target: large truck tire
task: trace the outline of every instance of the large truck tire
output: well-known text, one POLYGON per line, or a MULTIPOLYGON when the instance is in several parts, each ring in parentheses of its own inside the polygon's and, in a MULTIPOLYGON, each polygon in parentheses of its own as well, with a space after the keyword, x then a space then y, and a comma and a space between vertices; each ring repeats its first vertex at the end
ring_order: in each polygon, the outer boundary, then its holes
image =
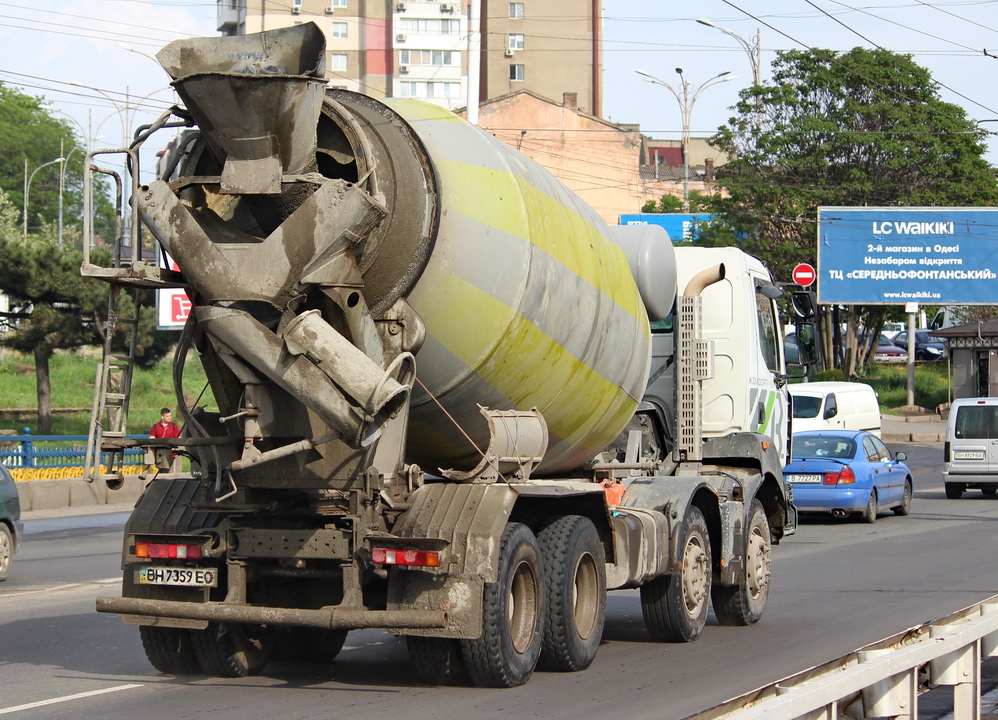
POLYGON ((745 562, 745 578, 736 586, 712 586, 711 597, 714 613, 721 625, 745 626, 754 624, 760 620, 767 604, 771 577, 771 531, 763 505, 755 498, 750 506, 746 535, 745 562))
POLYGON ((677 574, 660 576, 641 586, 640 591, 642 611, 646 628, 654 640, 665 642, 692 642, 699 637, 705 624, 711 591, 712 568, 710 543, 705 519, 701 511, 694 506, 689 506, 683 521, 681 553, 682 567, 677 574))
POLYGON ((462 641, 462 654, 469 677, 475 685, 485 687, 514 687, 527 683, 537 665, 543 641, 546 606, 542 565, 537 541, 532 531, 525 524, 508 523, 502 535, 499 553, 498 577, 495 583, 486 583, 483 600, 483 633, 478 639, 462 641))
POLYGON ((469 680, 464 665, 460 641, 456 639, 431 637, 407 636, 406 641, 409 657, 415 673, 421 681, 431 685, 452 686, 465 684, 469 680))
POLYGON ((271 629, 258 626, 250 626, 233 623, 223 623, 211 622, 205 630, 190 631, 196 657, 204 673, 213 676, 235 678, 256 674, 262 670, 269 658, 272 647, 271 629))
POLYGON ((547 598, 546 628, 538 668, 549 671, 572 672, 584 670, 593 662, 600 644, 605 620, 606 598, 605 557, 601 539, 591 519, 576 515, 568 515, 557 519, 538 534, 547 598))
POLYGON ((165 674, 177 676, 200 674, 202 670, 194 651, 192 639, 188 630, 176 628, 147 626, 140 626, 139 630, 143 648, 149 662, 157 670, 165 674))
POLYGON ((333 661, 341 651, 348 634, 348 629, 327 629, 307 627, 283 627, 276 630, 276 648, 281 658, 289 662, 298 663, 325 664, 333 661))

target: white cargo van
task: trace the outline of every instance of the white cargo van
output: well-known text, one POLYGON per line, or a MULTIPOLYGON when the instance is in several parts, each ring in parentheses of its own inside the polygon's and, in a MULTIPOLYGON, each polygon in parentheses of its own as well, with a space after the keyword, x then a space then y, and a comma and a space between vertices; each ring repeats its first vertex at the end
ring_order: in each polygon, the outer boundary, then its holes
POLYGON ((951 405, 944 448, 944 466, 943 473, 946 495, 949 499, 959 499, 967 488, 980 488, 985 495, 994 495, 998 489, 998 397, 959 398, 951 405))
POLYGON ((809 430, 838 429, 870 432, 881 437, 881 418, 879 404, 876 393, 870 385, 850 382, 813 382, 788 385, 793 404, 792 429, 794 433, 809 430))

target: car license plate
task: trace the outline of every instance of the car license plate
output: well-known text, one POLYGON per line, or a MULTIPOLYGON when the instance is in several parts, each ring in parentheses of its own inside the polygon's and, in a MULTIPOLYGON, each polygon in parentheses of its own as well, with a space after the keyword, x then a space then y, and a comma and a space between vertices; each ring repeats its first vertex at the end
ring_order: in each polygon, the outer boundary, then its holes
POLYGON ((217 583, 217 570, 213 568, 192 568, 157 566, 141 566, 138 571, 138 584, 165 585, 191 587, 215 587, 217 583))
POLYGON ((793 483, 821 483, 823 479, 822 474, 796 474, 788 476, 789 481, 793 483))
POLYGON ((985 456, 984 451, 954 451, 953 456, 955 460, 983 460, 985 456))

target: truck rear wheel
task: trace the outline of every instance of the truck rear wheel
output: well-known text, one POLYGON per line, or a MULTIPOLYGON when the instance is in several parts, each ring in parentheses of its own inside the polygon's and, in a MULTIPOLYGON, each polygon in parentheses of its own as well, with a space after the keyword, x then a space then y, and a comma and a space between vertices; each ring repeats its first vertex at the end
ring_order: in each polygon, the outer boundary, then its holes
POLYGON ((192 675, 201 673, 201 667, 194 651, 190 631, 177 628, 146 626, 140 626, 139 630, 143 648, 149 662, 156 670, 169 675, 192 675))
POLYGON ((538 534, 547 597, 547 618, 539 669, 574 673, 589 667, 596 655, 602 636, 605 619, 606 595, 605 562, 603 546, 596 528, 588 518, 576 515, 560 517, 538 534))
POLYGON ((694 506, 689 506, 683 524, 681 554, 682 567, 677 574, 660 576, 641 586, 640 590, 642 610, 646 627, 654 640, 669 642, 692 642, 699 637, 705 624, 711 591, 712 565, 708 530, 702 512, 694 506))
POLYGON ((962 497, 965 487, 962 483, 945 482, 945 494, 948 499, 959 499, 962 497))
POLYGON ((743 626, 754 624, 760 620, 768 600, 771 572, 771 535, 769 523, 762 504, 755 498, 750 507, 746 533, 745 564, 745 579, 736 586, 712 586, 711 597, 715 616, 722 625, 743 626))
POLYGON ((204 673, 209 675, 223 677, 243 677, 260 672, 269 658, 272 648, 271 629, 261 626, 211 622, 207 629, 190 632, 196 657, 204 673))
POLYGON ((406 641, 409 657, 415 671, 420 680, 428 684, 435 685, 451 686, 464 684, 468 678, 463 661, 460 641, 456 639, 431 637, 407 636, 406 641))
POLYGON ((546 608, 542 567, 536 538, 528 526, 518 523, 508 523, 503 533, 500 546, 497 582, 485 584, 483 600, 483 633, 478 639, 462 641, 462 655, 470 678, 475 685, 486 687, 515 687, 527 682, 535 669, 542 646, 546 608))

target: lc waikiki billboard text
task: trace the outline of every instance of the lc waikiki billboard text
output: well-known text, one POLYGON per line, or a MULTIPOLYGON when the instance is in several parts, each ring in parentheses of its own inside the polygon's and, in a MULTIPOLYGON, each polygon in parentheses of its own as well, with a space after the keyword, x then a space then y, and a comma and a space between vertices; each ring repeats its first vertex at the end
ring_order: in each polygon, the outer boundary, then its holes
POLYGON ((818 302, 829 304, 898 304, 912 302, 927 304, 993 304, 998 302, 998 208, 861 208, 819 207, 818 212, 818 302))

